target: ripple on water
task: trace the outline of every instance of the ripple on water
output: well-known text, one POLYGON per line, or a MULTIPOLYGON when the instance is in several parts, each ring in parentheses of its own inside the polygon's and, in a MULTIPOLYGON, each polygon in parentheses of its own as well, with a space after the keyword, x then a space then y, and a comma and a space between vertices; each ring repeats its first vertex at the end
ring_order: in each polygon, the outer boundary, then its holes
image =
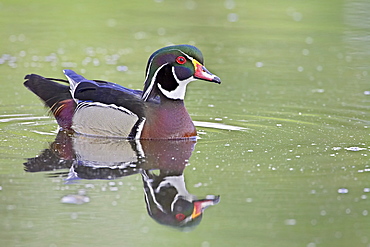
POLYGON ((193 121, 195 126, 198 127, 212 128, 215 129, 225 130, 238 131, 245 130, 248 128, 238 126, 228 125, 220 123, 207 122, 197 121, 193 121))
POLYGON ((0 123, 2 126, 3 134, 14 132, 19 133, 25 131, 42 135, 55 135, 56 133, 55 128, 49 132, 43 130, 37 129, 39 128, 34 126, 55 125, 55 121, 52 117, 48 116, 36 116, 32 114, 8 114, 4 115, 0 115, 0 123), (25 126, 33 126, 30 128, 25 126))
POLYGON ((50 117, 46 116, 34 116, 31 114, 13 114, 9 115, 0 115, 0 123, 15 122, 22 123, 20 122, 27 121, 32 121, 32 120, 36 121, 42 119, 50 119, 50 117))
POLYGON ((347 147, 349 148, 345 148, 345 150, 350 151, 360 151, 367 150, 367 148, 355 147, 347 147))

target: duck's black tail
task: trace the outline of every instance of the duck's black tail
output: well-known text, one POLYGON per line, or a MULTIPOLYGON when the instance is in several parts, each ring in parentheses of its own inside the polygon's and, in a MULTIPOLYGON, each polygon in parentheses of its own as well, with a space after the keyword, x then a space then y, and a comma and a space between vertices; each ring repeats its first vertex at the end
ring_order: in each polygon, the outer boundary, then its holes
POLYGON ((70 93, 68 85, 64 85, 55 81, 69 82, 65 80, 47 78, 34 74, 26 75, 24 84, 28 89, 34 93, 48 106, 55 117, 59 125, 63 128, 69 129, 71 127, 73 114, 76 105, 70 93))
POLYGON ((34 74, 26 75, 24 84, 28 89, 34 93, 40 98, 41 98, 48 107, 51 108, 58 102, 69 99, 72 99, 71 95, 69 91, 69 85, 63 85, 54 81, 54 79, 48 79, 38 75, 34 74))

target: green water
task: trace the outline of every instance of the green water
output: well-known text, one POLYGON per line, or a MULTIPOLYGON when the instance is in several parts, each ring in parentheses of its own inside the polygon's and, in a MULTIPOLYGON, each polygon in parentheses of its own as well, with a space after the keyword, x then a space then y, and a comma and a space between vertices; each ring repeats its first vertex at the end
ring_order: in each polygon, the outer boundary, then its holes
POLYGON ((349 1, 231 1, 87 1, 19 1, 0 1, 0 246, 7 246, 308 246, 370 246, 370 227, 369 97, 370 3, 365 0, 349 1), (158 224, 148 214, 145 205, 142 180, 139 174, 113 179, 83 179, 72 182, 66 181, 69 165, 55 171, 25 172, 23 162, 41 154, 55 140, 57 126, 37 98, 22 85, 24 74, 35 73, 48 77, 63 77, 62 69, 71 68, 89 78, 109 80, 131 88, 142 89, 146 61, 152 52, 166 45, 183 43, 195 45, 203 52, 207 68, 222 79, 221 85, 198 81, 189 85, 185 103, 194 121, 207 123, 198 125, 199 138, 184 173, 187 190, 201 199, 209 195, 220 195, 221 201, 216 205, 207 208, 198 226, 186 232, 158 224), (83 190, 90 201, 80 205, 60 203, 62 197, 83 190), (220 129, 221 124, 245 128, 241 130, 220 129), (212 128, 210 123, 219 124, 212 128))

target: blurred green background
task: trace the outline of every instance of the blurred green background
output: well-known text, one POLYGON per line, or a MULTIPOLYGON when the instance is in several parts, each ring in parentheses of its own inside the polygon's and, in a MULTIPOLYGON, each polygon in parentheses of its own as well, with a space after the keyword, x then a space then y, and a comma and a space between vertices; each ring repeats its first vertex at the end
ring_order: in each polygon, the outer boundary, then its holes
POLYGON ((365 0, 349 1, 294 1, 188 0, 184 1, 164 0, 112 1, 21 1, 0 1, 0 216, 0 246, 7 246, 227 246, 370 246, 369 227, 370 192, 369 133, 369 67, 370 3, 365 0), (105 79, 131 88, 142 89, 147 58, 156 50, 169 44, 189 44, 197 46, 204 54, 206 67, 221 78, 222 85, 194 81, 188 88, 186 106, 194 121, 221 124, 246 128, 241 131, 222 130, 218 128, 198 127, 200 137, 185 173, 188 191, 200 197, 210 194, 221 194, 221 203, 206 210, 199 226, 191 232, 181 232, 157 224, 146 214, 140 176, 126 177, 115 181, 118 191, 109 190, 109 182, 104 180, 82 180, 75 184, 65 184, 62 177, 49 178, 50 173, 25 173, 22 164, 26 159, 37 155, 53 141, 57 126, 54 120, 48 117, 40 101, 22 85, 24 76, 30 72, 49 77, 63 78, 62 69, 72 69, 90 79, 105 79), (66 205, 60 203, 60 197, 86 188, 91 201, 83 205, 66 205))

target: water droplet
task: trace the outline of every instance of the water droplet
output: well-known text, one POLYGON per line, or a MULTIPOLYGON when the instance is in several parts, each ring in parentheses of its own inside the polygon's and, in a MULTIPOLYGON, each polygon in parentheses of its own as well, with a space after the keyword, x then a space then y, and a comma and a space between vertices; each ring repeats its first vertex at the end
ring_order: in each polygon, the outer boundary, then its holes
POLYGON ((203 241, 201 245, 201 247, 210 247, 210 243, 207 241, 203 241))
POLYGON ((285 225, 296 225, 297 221, 296 223, 296 219, 287 219, 284 221, 285 225))
POLYGON ((110 27, 115 27, 117 25, 117 21, 114 19, 108 19, 107 22, 107 26, 110 27))
POLYGON ((199 183, 195 184, 194 185, 195 188, 197 188, 203 185, 202 184, 200 181, 199 183))
POLYGON ((58 48, 57 53, 60 54, 60 55, 65 53, 64 49, 62 48, 58 48))
POLYGON ((294 12, 292 15, 293 20, 298 22, 302 20, 303 16, 300 12, 294 12))
POLYGON ((18 41, 22 42, 25 41, 25 35, 23 34, 19 34, 18 37, 18 41))
POLYGON ((118 66, 116 67, 117 71, 124 72, 128 71, 128 67, 123 65, 118 66))
POLYGON ((195 1, 189 0, 185 3, 185 7, 190 10, 195 9, 197 5, 195 1))
POLYGON ((164 28, 158 28, 157 32, 158 34, 158 35, 162 36, 166 34, 166 29, 164 28))
POLYGON ((346 194, 350 191, 346 188, 339 188, 338 191, 339 194, 346 194))
POLYGON ((323 89, 315 89, 311 90, 313 93, 323 93, 326 91, 323 89))
POLYGON ((235 13, 230 13, 229 15, 228 13, 227 20, 230 22, 236 22, 238 19, 238 15, 235 13))
POLYGON ((90 198, 86 196, 83 194, 74 194, 70 195, 67 195, 63 197, 62 196, 61 203, 70 204, 74 204, 78 205, 83 204, 89 202, 90 202, 90 198))
POLYGON ((235 7, 235 3, 234 0, 226 0, 224 4, 225 8, 228 9, 233 9, 235 7))
POLYGON ((258 68, 264 67, 262 66, 264 65, 263 62, 256 62, 255 66, 258 68))
POLYGON ((335 237, 339 239, 340 238, 342 237, 342 233, 338 231, 336 232, 335 233, 335 237))
POLYGON ((94 66, 99 66, 100 64, 100 62, 98 58, 94 58, 93 61, 94 66))
POLYGON ((9 40, 11 42, 16 42, 17 40, 17 36, 15 35, 10 35, 9 40))
POLYGON ((250 203, 254 200, 252 198, 246 198, 246 202, 250 203))
POLYGON ((345 58, 346 62, 351 62, 352 61, 352 57, 350 56, 346 56, 345 58))
POLYGON ((77 67, 77 64, 73 62, 63 62, 61 63, 62 67, 68 68, 72 68, 77 67))
POLYGON ((94 184, 87 184, 86 183, 85 188, 94 188, 95 187, 94 184))
POLYGON ((21 57, 25 57, 26 55, 26 51, 23 50, 19 52, 19 56, 21 57))
POLYGON ((302 52, 302 54, 306 56, 309 55, 309 50, 307 49, 303 49, 302 52))
POLYGON ((312 44, 313 42, 313 38, 311 37, 307 37, 305 40, 306 44, 312 44))
POLYGON ((146 38, 146 33, 141 31, 142 32, 138 32, 134 34, 135 39, 139 39, 138 40, 146 38))

